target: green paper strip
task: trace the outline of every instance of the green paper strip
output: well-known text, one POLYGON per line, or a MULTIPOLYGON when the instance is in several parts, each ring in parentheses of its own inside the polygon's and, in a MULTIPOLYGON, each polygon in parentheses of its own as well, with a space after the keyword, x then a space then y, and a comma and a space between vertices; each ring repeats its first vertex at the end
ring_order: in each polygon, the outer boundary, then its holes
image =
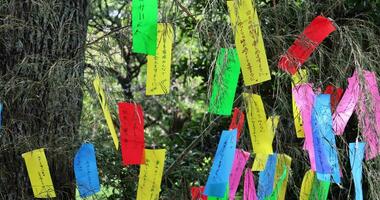
POLYGON ((221 48, 218 56, 216 65, 211 98, 210 100, 209 111, 211 113, 222 115, 230 116, 231 114, 239 76, 240 72, 240 63, 238 58, 236 49, 229 49, 221 48))
POLYGON ((322 181, 318 180, 315 176, 314 180, 311 195, 309 196, 309 200, 325 200, 327 199, 330 185, 330 182, 326 181, 322 181))
POLYGON ((288 167, 284 166, 284 169, 282 174, 274 190, 270 196, 265 198, 265 200, 277 200, 278 198, 279 191, 281 190, 283 182, 284 182, 287 176, 287 168, 288 167))
POLYGON ((225 194, 223 198, 217 197, 208 196, 208 198, 206 199, 211 200, 228 200, 229 192, 229 184, 227 184, 226 190, 225 194))
POLYGON ((157 32, 157 27, 158 5, 158 0, 132 0, 132 28, 133 40, 132 51, 136 53, 141 53, 156 56, 157 32))

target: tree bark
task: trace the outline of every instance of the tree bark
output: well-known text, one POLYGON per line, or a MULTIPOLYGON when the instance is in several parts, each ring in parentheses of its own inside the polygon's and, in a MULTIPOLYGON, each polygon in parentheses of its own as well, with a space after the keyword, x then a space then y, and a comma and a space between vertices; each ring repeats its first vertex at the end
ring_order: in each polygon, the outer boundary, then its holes
POLYGON ((0 134, 0 199, 33 199, 33 195, 25 164, 21 154, 38 148, 44 148, 57 197, 56 199, 75 199, 75 186, 73 170, 73 162, 74 152, 80 141, 76 140, 78 132, 82 105, 82 96, 81 85, 83 81, 84 65, 84 47, 86 38, 88 15, 88 0, 0 0, 0 102, 4 104, 3 122, 0 134))

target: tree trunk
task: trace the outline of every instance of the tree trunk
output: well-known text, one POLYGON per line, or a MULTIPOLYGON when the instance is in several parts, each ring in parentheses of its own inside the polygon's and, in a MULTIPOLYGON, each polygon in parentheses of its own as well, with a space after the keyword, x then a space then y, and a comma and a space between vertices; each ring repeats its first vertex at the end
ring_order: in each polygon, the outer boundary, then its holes
POLYGON ((83 81, 84 63, 84 49, 88 17, 87 11, 88 5, 88 0, 0 0, 0 102, 4 104, 3 122, 0 134, 0 199, 33 199, 33 195, 25 164, 21 154, 38 148, 44 148, 57 197, 56 199, 75 199, 75 185, 73 171, 73 160, 74 152, 80 141, 76 140, 77 137, 82 106, 82 96, 81 85, 83 81))

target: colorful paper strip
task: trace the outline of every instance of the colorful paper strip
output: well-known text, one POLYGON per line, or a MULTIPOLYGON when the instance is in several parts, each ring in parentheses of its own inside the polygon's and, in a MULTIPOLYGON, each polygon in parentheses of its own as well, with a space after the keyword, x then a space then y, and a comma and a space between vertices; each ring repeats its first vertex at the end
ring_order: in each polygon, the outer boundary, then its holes
POLYGON ((237 129, 237 139, 239 139, 242 132, 244 126, 245 116, 243 111, 242 111, 238 108, 234 108, 233 116, 228 130, 237 129))
POLYGON ((330 94, 331 96, 331 107, 332 113, 334 112, 339 102, 342 97, 343 93, 343 89, 342 88, 331 86, 333 85, 328 85, 325 90, 324 93, 325 94, 330 94))
POLYGON ((158 0, 132 0, 132 36, 133 34, 132 41, 132 51, 136 53, 141 53, 151 55, 156 55, 157 33, 158 4, 158 0))
POLYGON ((355 200, 363 200, 362 181, 362 164, 364 156, 365 147, 366 143, 362 142, 357 142, 359 143, 350 143, 349 146, 349 155, 351 170, 353 177, 355 188, 355 200))
POLYGON ((45 154, 44 149, 40 148, 29 152, 23 153, 22 156, 25 161, 34 196, 36 198, 52 198, 56 197, 56 195, 50 174, 49 168, 45 154))
POLYGON ((201 186, 197 187, 193 186, 192 188, 191 186, 191 190, 192 200, 207 200, 207 196, 203 195, 204 190, 204 186, 201 186))
POLYGON ((230 187, 229 196, 229 200, 233 200, 235 199, 235 195, 240 182, 241 177, 246 164, 250 156, 250 153, 244 151, 239 149, 236 149, 235 151, 235 155, 233 164, 229 180, 229 189, 230 187))
POLYGON ((325 38, 332 32, 336 30, 336 29, 331 20, 322 16, 317 16, 305 29, 302 34, 300 34, 291 47, 287 50, 286 54, 281 56, 278 66, 279 68, 292 74, 295 74, 297 71, 309 57, 312 53, 325 38))
POLYGON ((144 116, 142 106, 138 104, 132 103, 123 102, 119 102, 118 104, 120 124, 120 134, 122 153, 122 157, 124 165, 135 165, 144 164, 144 149, 145 145, 144 134, 144 116))
POLYGON ((157 48, 155 56, 149 55, 147 57, 147 68, 146 91, 146 95, 155 95, 168 94, 170 90, 170 84, 171 80, 170 76, 171 72, 171 68, 172 48, 174 35, 172 25, 168 23, 159 23, 157 27, 157 48))
MULTIPOLYGON (((295 99, 293 93, 292 95, 292 104, 294 120, 295 128, 297 137, 299 138, 303 138, 305 137, 304 134, 303 124, 300 111, 296 104, 295 99)), ((307 83, 308 79, 308 75, 306 70, 304 69, 300 69, 296 74, 292 76, 292 89, 296 85, 304 83, 307 83)))
POLYGON ((96 160, 95 150, 93 144, 85 143, 80 148, 77 152, 74 159, 74 169, 76 180, 77 185, 81 199, 92 195, 100 191, 99 177, 98 172, 96 160))
POLYGON ((236 144, 237 130, 236 129, 229 131, 223 131, 219 142, 215 156, 207 182, 205 188, 204 195, 209 196, 222 198, 229 194, 225 194, 233 164, 235 152, 236 144))
POLYGON ((94 79, 93 83, 95 90, 98 96, 98 98, 102 108, 107 124, 113 140, 116 150, 118 150, 119 142, 118 138, 112 119, 111 114, 109 110, 107 100, 104 92, 101 85, 101 81, 99 76, 98 76, 94 79))
POLYGON ((252 171, 250 169, 246 169, 245 171, 244 186, 244 200, 257 200, 257 196, 255 187, 254 178, 252 171))
POLYGON ((164 166, 166 149, 154 149, 156 150, 145 149, 145 164, 140 165, 140 170, 138 186, 137 195, 137 200, 154 200, 159 199, 159 195, 161 188, 161 183, 164 166))
POLYGON ((220 115, 224 115, 228 116, 231 115, 231 111, 232 109, 240 72, 240 65, 236 50, 234 49, 229 49, 221 48, 217 59, 214 78, 213 83, 212 92, 210 101, 209 112, 220 115))
POLYGON ((301 189, 299 197, 299 200, 309 200, 310 198, 311 193, 313 188, 313 185, 315 177, 315 172, 311 170, 308 170, 305 174, 302 182, 301 189))
POLYGON ((235 0, 231 1, 227 1, 228 10, 230 14, 231 22, 235 36, 235 43, 241 65, 244 83, 247 86, 257 84, 271 79, 270 72, 268 64, 258 16, 256 10, 252 4, 251 0, 235 0))

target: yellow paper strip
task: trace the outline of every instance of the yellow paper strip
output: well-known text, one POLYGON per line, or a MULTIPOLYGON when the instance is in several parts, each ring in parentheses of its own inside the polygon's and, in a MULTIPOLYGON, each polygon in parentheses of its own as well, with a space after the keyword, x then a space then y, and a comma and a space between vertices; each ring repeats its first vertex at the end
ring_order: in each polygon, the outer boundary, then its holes
POLYGON ((97 76, 93 82, 94 87, 96 92, 104 114, 109 130, 113 139, 113 140, 116 150, 118 150, 119 142, 112 119, 108 106, 106 97, 104 92, 101 86, 101 82, 100 77, 97 76))
POLYGON ((241 65, 244 82, 246 86, 252 85, 266 81, 271 79, 270 73, 263 41, 262 34, 258 17, 256 10, 252 4, 250 0, 236 0, 232 1, 227 1, 227 5, 230 13, 231 22, 235 36, 235 43, 241 65))
MULTIPOLYGON (((270 116, 267 120, 266 125, 267 123, 267 128, 268 134, 270 138, 270 144, 272 144, 275 135, 275 131, 277 128, 279 120, 279 116, 275 115, 277 116, 270 116)), ((265 154, 257 153, 255 157, 254 163, 253 163, 252 167, 252 171, 263 171, 265 168, 266 162, 270 154, 265 154)), ((273 151, 272 146, 270 146, 272 153, 273 151)))
POLYGON ((145 149, 145 164, 140 165, 140 170, 137 195, 137 200, 155 200, 159 199, 159 193, 161 189, 161 183, 164 166, 166 149, 161 149, 153 150, 145 149))
POLYGON ((288 180, 288 178, 290 171, 291 164, 292 158, 285 154, 278 154, 277 156, 276 169, 274 183, 273 188, 275 188, 276 184, 282 175, 285 168, 283 167, 286 167, 288 172, 287 171, 286 177, 281 186, 281 188, 278 194, 278 196, 277 200, 284 200, 285 198, 286 189, 288 180))
POLYGON ((147 55, 147 70, 146 91, 146 95, 153 95, 168 94, 170 90, 170 82, 171 64, 173 37, 173 29, 171 24, 165 23, 159 23, 157 27, 157 45, 156 56, 147 55))
MULTIPOLYGON (((297 138, 304 138, 304 134, 302 118, 301 118, 299 109, 298 108, 296 105, 295 100, 293 94, 292 97, 292 102, 294 121, 297 138)), ((300 69, 302 70, 298 70, 298 72, 292 76, 292 88, 296 85, 302 83, 306 83, 308 82, 308 78, 307 71, 304 69, 300 69)))
POLYGON ((48 165, 46 157, 43 148, 38 149, 21 154, 25 161, 28 173, 32 188, 33 192, 35 198, 51 198, 56 197, 54 187, 52 182, 48 165))
POLYGON ((300 193, 299 198, 301 200, 309 200, 310 195, 311 195, 315 174, 316 173, 311 170, 310 170, 306 172, 303 179, 300 193))
POLYGON ((254 153, 269 154, 273 153, 272 146, 273 135, 268 133, 267 120, 261 96, 255 94, 243 93, 244 98, 246 103, 247 112, 247 118, 250 134, 253 149, 254 153))

